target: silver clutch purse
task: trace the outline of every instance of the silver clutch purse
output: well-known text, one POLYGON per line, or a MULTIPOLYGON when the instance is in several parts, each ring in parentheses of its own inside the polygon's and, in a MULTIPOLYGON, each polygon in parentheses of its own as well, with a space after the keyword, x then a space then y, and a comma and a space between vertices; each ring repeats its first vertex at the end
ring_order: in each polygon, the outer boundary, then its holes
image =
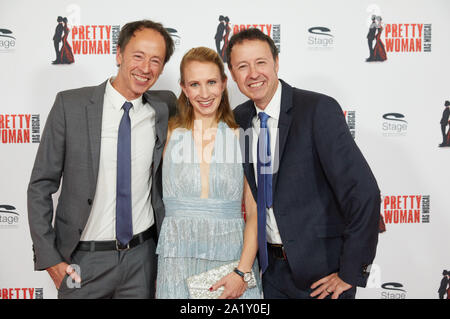
MULTIPOLYGON (((237 261, 221 266, 220 266, 207 271, 187 278, 187 283, 189 294, 191 299, 217 299, 223 292, 224 288, 223 286, 219 288, 215 291, 209 291, 209 288, 213 286, 214 284, 225 276, 234 271, 234 270, 238 265, 239 261, 237 261)), ((253 269, 251 273, 252 277, 248 284, 248 289, 256 287, 256 281, 253 269)))

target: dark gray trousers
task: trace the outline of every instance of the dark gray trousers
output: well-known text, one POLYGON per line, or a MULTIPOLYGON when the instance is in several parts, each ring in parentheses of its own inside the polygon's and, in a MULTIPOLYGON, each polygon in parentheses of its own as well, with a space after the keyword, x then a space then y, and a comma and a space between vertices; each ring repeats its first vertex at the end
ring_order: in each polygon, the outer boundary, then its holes
MULTIPOLYGON (((272 256, 269 251, 269 265, 266 271, 263 275, 262 280, 263 285, 264 299, 314 299, 317 297, 311 297, 312 289, 305 290, 296 286, 294 282, 293 276, 287 260, 279 259, 272 256)), ((356 292, 356 286, 340 294, 339 299, 354 299, 356 292)), ((330 300, 331 295, 325 298, 330 300)))
POLYGON ((155 297, 155 284, 157 272, 156 244, 153 238, 152 238, 129 250, 123 251, 76 251, 72 256, 71 264, 73 264, 75 269, 79 269, 81 278, 81 287, 77 287, 76 283, 66 275, 58 291, 58 299, 98 299, 103 298, 112 299, 146 299, 155 297))

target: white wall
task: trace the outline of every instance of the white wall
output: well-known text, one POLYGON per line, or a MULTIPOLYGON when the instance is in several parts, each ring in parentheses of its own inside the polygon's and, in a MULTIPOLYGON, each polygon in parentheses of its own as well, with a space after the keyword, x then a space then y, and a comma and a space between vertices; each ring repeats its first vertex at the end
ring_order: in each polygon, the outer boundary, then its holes
MULTIPOLYGON (((438 148, 441 138, 439 123, 446 100, 450 100, 448 82, 450 42, 448 37, 450 2, 445 0, 422 1, 380 0, 375 4, 367 0, 325 1, 243 1, 231 0, 221 3, 202 0, 192 1, 92 1, 80 0, 76 2, 49 0, 44 3, 20 0, 0 3, 0 29, 10 29, 14 38, 0 37, 0 113, 0 130, 4 131, 7 117, 12 127, 12 114, 39 115, 41 133, 57 92, 65 89, 98 84, 116 73, 115 55, 75 55, 75 63, 70 65, 54 65, 53 35, 58 15, 69 17, 69 25, 123 25, 127 22, 144 18, 152 19, 178 31, 176 51, 154 89, 172 89, 178 95, 179 63, 185 51, 196 46, 215 47, 214 37, 219 15, 229 16, 231 25, 280 25, 280 77, 294 86, 331 95, 339 101, 344 111, 355 111, 355 139, 371 166, 384 196, 430 196, 429 223, 386 223, 387 231, 380 235, 374 276, 370 280, 372 288, 360 289, 357 298, 401 297, 406 298, 436 298, 442 271, 450 268, 448 231, 450 223, 447 189, 449 178, 450 148, 438 148), (431 24, 431 52, 387 52, 387 62, 365 63, 368 52, 366 37, 372 13, 382 16, 384 24, 431 24), (385 120, 382 116, 388 113, 401 113, 408 126, 399 136, 384 136, 383 123, 401 123, 385 120), (333 43, 325 47, 311 44, 309 28, 328 27, 330 36, 317 36, 316 43, 332 38, 333 43), (380 286, 391 282, 400 283, 403 291, 386 289, 380 286), (5 40, 12 44, 8 49, 5 40)), ((56 298, 56 291, 50 278, 45 272, 34 272, 26 206, 26 190, 38 143, 4 143, 0 137, 1 171, 0 205, 15 206, 0 215, 0 297, 35 297, 35 292, 21 288, 43 288, 43 298, 56 298), (18 216, 18 220, 8 224, 6 216, 18 216)), ((229 87, 233 107, 245 100, 230 77, 229 87)), ((418 208, 403 205, 399 209, 419 209, 422 216, 422 201, 418 208)), ((390 38, 383 32, 382 39, 385 45, 390 38)), ((20 117, 15 116, 17 130, 20 117)))

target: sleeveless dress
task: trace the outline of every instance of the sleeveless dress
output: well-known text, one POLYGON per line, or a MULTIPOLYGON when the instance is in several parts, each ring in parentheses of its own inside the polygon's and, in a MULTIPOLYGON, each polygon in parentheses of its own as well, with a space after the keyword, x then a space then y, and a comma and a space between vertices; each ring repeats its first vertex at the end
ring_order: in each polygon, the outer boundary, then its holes
MULTIPOLYGON (((185 299, 189 297, 186 279, 191 276, 240 259, 243 243, 244 220, 241 212, 243 193, 243 170, 239 142, 233 131, 223 122, 219 122, 209 170, 209 189, 208 198, 201 198, 200 164, 192 135, 192 131, 180 128, 174 130, 166 148, 163 163, 163 199, 165 207, 165 217, 163 221, 157 246, 158 266, 156 298, 185 299)), ((258 283, 256 288, 247 289, 241 298, 261 298, 261 284, 259 278, 259 270, 256 259, 253 268, 258 283)))
POLYGON ((60 58, 61 64, 69 64, 74 63, 74 57, 71 46, 70 45, 67 40, 68 36, 70 32, 69 28, 66 25, 64 28, 64 35, 62 41, 63 44, 61 50, 60 54, 60 58))
POLYGON ((376 43, 374 49, 374 61, 384 61, 388 58, 387 57, 384 44, 381 39, 381 34, 383 30, 383 27, 379 27, 378 30, 376 37, 376 43))

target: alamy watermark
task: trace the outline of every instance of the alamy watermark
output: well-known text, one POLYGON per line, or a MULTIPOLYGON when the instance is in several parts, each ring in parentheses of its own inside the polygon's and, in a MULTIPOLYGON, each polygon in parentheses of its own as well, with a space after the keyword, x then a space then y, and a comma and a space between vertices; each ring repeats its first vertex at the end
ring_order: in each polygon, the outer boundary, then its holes
POLYGON ((279 167, 278 136, 278 128, 269 129, 267 128, 260 128, 257 133, 252 126, 245 130, 241 128, 235 129, 225 128, 221 129, 217 128, 210 128, 203 130, 201 121, 195 121, 193 130, 186 130, 182 134, 172 135, 170 143, 171 145, 169 152, 165 154, 165 157, 169 156, 172 163, 179 164, 220 163, 230 164, 237 163, 252 163, 256 165, 259 159, 261 174, 273 174, 277 172, 279 167), (262 137, 269 133, 270 139, 275 139, 275 143, 268 143, 271 147, 270 153, 265 154, 264 149, 264 138, 258 138, 258 132, 260 137, 262 137), (256 152, 252 143, 257 143, 256 152), (202 141, 197 143, 194 141, 202 141))

